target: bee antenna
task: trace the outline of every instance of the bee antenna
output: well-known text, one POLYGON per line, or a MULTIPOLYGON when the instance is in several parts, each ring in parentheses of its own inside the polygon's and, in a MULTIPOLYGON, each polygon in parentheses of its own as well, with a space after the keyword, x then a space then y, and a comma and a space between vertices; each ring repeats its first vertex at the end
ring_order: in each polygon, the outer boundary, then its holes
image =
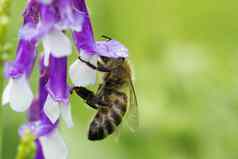
POLYGON ((108 36, 104 35, 101 36, 101 37, 109 41, 113 39, 112 38, 108 36))

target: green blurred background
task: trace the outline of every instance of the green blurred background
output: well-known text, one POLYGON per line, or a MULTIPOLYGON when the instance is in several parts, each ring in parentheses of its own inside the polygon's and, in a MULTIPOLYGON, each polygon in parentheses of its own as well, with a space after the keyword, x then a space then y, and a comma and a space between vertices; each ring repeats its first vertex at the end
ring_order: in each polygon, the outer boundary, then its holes
MULTIPOLYGON (((140 128, 136 134, 131 133, 126 129, 122 129, 118 143, 111 137, 101 142, 89 142, 86 137, 88 124, 94 112, 86 107, 78 97, 72 96, 72 106, 75 125, 74 129, 67 129, 61 125, 61 131, 70 149, 70 159, 143 159, 147 158, 152 159, 238 159, 238 61, 238 50, 237 46, 238 40, 238 2, 234 0, 202 0, 198 1, 184 0, 117 0, 88 0, 90 10, 95 33, 97 38, 104 34, 123 42, 130 50, 130 60, 134 68, 136 89, 139 102, 140 120, 140 128)), ((14 159, 18 142, 17 128, 25 121, 24 113, 14 113, 9 107, 2 109, 3 126, 1 126, 3 132, 2 159, 14 159)), ((12 0, 11 12, 6 41, 13 45, 10 58, 13 59, 17 42, 17 32, 22 20, 21 13, 26 0, 12 0)), ((36 78, 33 78, 32 86, 35 91, 37 87, 36 78)), ((72 56, 71 61, 76 58, 72 56)), ((37 76, 37 71, 33 77, 37 76)))

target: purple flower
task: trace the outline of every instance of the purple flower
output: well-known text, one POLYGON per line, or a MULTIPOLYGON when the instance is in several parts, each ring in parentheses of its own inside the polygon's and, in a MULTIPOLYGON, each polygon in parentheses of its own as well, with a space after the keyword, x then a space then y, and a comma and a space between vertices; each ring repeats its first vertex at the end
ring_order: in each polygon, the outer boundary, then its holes
MULTIPOLYGON (((39 20, 37 24, 33 25, 25 23, 20 30, 19 34, 22 39, 30 40, 34 39, 38 41, 42 40, 45 51, 45 65, 48 65, 50 54, 55 57, 64 57, 70 55, 72 50, 70 41, 67 37, 63 32, 65 30, 70 30, 80 32, 82 29, 83 20, 87 17, 85 13, 77 9, 73 0, 39 0, 35 2, 39 5, 39 20)), ((31 0, 28 5, 31 5, 31 0)))
POLYGON ((85 13, 85 15, 86 15, 82 25, 82 29, 81 31, 77 31, 73 32, 73 38, 77 48, 79 52, 82 50, 84 50, 85 53, 90 55, 94 55, 96 50, 95 40, 93 31, 92 26, 89 15, 85 0, 73 0, 74 3, 76 8, 81 11, 85 13))
POLYGON ((53 123, 50 121, 44 110, 44 106, 47 101, 47 97, 49 94, 47 90, 47 83, 49 82, 50 78, 50 70, 49 68, 44 66, 43 63, 43 59, 41 60, 40 69, 40 75, 39 86, 38 97, 34 100, 33 101, 28 112, 28 123, 24 124, 19 130, 19 134, 23 137, 25 134, 30 132, 34 137, 35 138, 36 150, 36 154, 35 159, 50 159, 54 158, 61 159, 66 159, 68 154, 68 151, 66 146, 64 143, 63 139, 60 135, 57 129, 59 121, 59 120, 53 123))
POLYGON ((20 36, 23 38, 29 39, 36 38, 40 38, 49 32, 54 29, 63 30, 69 29, 75 31, 81 31, 82 27, 82 24, 85 16, 84 12, 82 12, 76 8, 73 1, 71 0, 53 0, 49 1, 41 0, 36 1, 36 0, 32 0, 27 4, 31 6, 31 2, 34 1, 38 5, 40 9, 39 12, 39 16, 38 14, 40 20, 38 21, 37 25, 34 26, 26 24, 21 28, 20 32, 20 36))
POLYGON ((49 74, 49 80, 47 84, 47 89, 49 93, 53 98, 56 101, 64 103, 65 105, 68 104, 69 90, 67 84, 67 57, 59 58, 55 58, 52 56, 50 57, 49 74))
POLYGON ((73 1, 74 0, 58 0, 57 3, 57 7, 61 9, 60 14, 61 20, 58 25, 58 27, 62 29, 66 29, 68 28, 74 31, 81 31, 82 29, 82 24, 86 15, 85 14, 85 13, 80 10, 78 10, 73 1))
POLYGON ((27 78, 31 74, 33 66, 35 61, 36 55, 36 46, 34 42, 24 40, 20 40, 19 45, 18 43, 17 53, 15 61, 7 63, 6 62, 5 71, 5 76, 8 78, 13 78, 15 79, 20 77, 24 74, 27 78))
MULTIPOLYGON (((60 16, 59 9, 61 9, 62 8, 57 8, 56 2, 51 2, 53 3, 48 5, 42 4, 41 7, 41 21, 39 21, 39 23, 37 27, 34 31, 31 38, 35 38, 42 39, 45 55, 45 65, 48 65, 50 55, 51 55, 58 58, 63 57, 70 55, 72 50, 71 47, 71 43, 69 39, 67 37, 62 31, 62 30, 57 27, 57 25, 60 21, 60 16)), ((62 9, 63 10, 64 6, 62 9)))
MULTIPOLYGON (((17 50, 16 55, 16 59, 12 62, 6 63, 5 71, 5 75, 8 79, 9 77, 9 82, 5 89, 4 90, 2 98, 2 104, 4 105, 8 103, 10 103, 11 108, 16 111, 19 112, 25 111, 29 106, 33 98, 33 94, 32 93, 29 85, 27 79, 31 73, 35 61, 36 55, 36 42, 34 39, 30 40, 26 40, 20 39, 17 50), (23 95, 26 98, 22 98, 23 95)), ((34 26, 38 21, 38 14, 39 8, 35 1, 31 1, 26 9, 24 13, 24 24, 28 24, 32 26, 34 26)))
MULTIPOLYGON (((85 17, 83 23, 82 30, 73 32, 73 38, 77 48, 80 53, 81 58, 95 65, 96 65, 97 60, 96 49, 96 44, 93 31, 92 26, 89 15, 85 0, 73 0, 73 2, 76 8, 81 11, 85 13, 85 17)), ((95 84, 96 80, 96 71, 90 68, 79 60, 76 60, 70 67, 70 77, 74 85, 86 86, 90 84, 95 84)))
MULTIPOLYGON (((31 73, 35 61, 36 55, 36 43, 35 39, 29 40, 20 39, 17 50, 16 55, 16 59, 12 62, 6 63, 5 72, 5 76, 10 79, 9 80, 8 84, 4 90, 3 93, 2 100, 2 104, 5 105, 9 102, 11 107, 14 111, 20 112, 24 111, 29 108, 29 106, 33 98, 33 94, 32 93, 29 85, 27 79, 31 73)), ((36 2, 32 0, 29 4, 25 10, 24 14, 24 25, 27 24, 31 26, 35 26, 39 20, 38 16, 39 10, 39 6, 36 2)))
POLYGON ((46 101, 44 105, 44 111, 45 113, 52 123, 55 123, 59 118, 61 114, 62 117, 65 121, 68 127, 72 127, 73 123, 71 117, 70 105, 68 100, 69 98, 69 89, 67 83, 67 59, 66 57, 60 58, 55 58, 52 56, 50 57, 49 70, 49 78, 47 83, 46 86, 48 94, 46 101))

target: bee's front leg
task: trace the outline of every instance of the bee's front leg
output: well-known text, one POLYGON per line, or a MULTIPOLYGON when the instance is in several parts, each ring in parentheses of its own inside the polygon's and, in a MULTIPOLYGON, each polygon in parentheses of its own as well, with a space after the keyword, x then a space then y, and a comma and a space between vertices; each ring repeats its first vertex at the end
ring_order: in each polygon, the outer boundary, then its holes
POLYGON ((99 106, 97 105, 104 105, 105 103, 101 101, 99 97, 94 94, 95 93, 91 91, 84 87, 73 87, 70 91, 72 95, 73 91, 75 91, 76 92, 78 96, 79 96, 86 101, 87 104, 91 107, 95 109, 98 109, 99 106))
POLYGON ((86 64, 91 68, 98 71, 103 72, 111 72, 111 69, 100 65, 101 66, 95 66, 89 62, 82 59, 83 58, 78 57, 78 59, 82 62, 86 64))

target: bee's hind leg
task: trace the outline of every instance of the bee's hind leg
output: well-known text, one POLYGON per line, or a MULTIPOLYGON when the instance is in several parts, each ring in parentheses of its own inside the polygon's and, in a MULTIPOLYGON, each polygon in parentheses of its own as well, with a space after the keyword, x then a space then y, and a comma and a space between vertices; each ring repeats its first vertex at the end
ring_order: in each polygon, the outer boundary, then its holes
POLYGON ((99 97, 94 94, 95 93, 91 91, 84 87, 73 87, 70 91, 72 95, 73 91, 75 91, 76 92, 78 96, 79 96, 86 101, 87 104, 91 107, 95 109, 98 109, 99 106, 97 105, 104 105, 106 104, 102 101, 101 101, 99 97))

